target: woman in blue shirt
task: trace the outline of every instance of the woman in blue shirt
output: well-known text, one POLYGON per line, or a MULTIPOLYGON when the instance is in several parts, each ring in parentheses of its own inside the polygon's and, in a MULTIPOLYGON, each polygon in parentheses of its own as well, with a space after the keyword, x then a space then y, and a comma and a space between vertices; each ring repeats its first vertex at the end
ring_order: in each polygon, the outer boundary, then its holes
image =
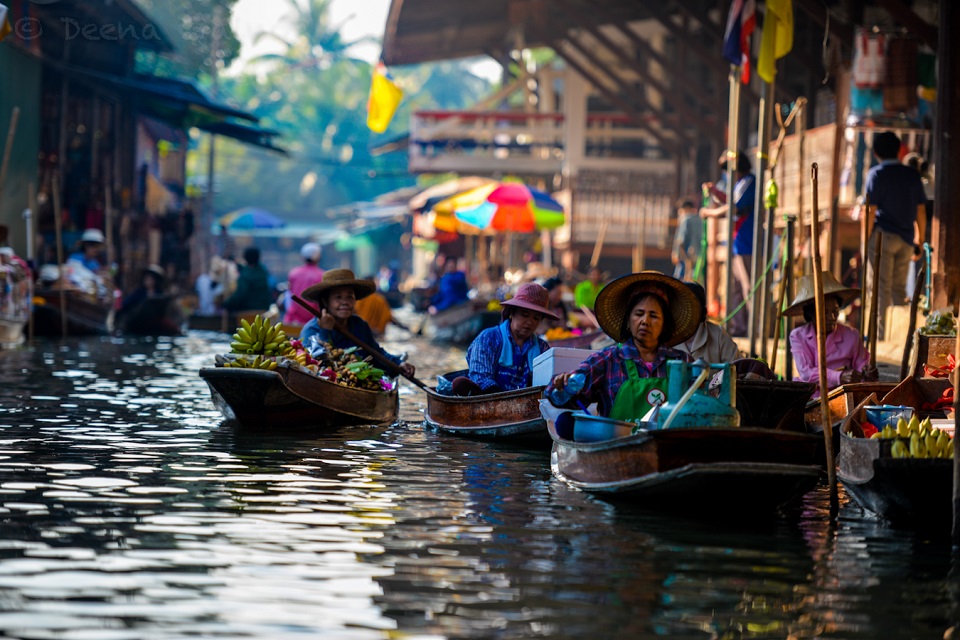
POLYGON ((502 321, 499 326, 487 329, 480 333, 467 350, 468 374, 453 380, 453 394, 461 396, 471 396, 526 388, 532 385, 533 360, 550 346, 535 334, 545 316, 557 320, 557 315, 549 310, 549 292, 542 286, 535 283, 520 285, 515 296, 503 302, 502 321))
POLYGON ((376 290, 376 286, 372 280, 358 280, 350 269, 333 269, 325 272, 321 281, 303 291, 302 297, 307 300, 317 302, 322 314, 321 318, 313 318, 301 329, 300 340, 308 351, 315 356, 323 352, 328 344, 341 349, 356 346, 353 342, 335 329, 337 320, 344 325, 348 331, 392 362, 400 367, 406 376, 411 377, 415 374, 415 367, 401 358, 391 354, 382 349, 375 339, 369 325, 354 313, 357 300, 369 296, 376 290))

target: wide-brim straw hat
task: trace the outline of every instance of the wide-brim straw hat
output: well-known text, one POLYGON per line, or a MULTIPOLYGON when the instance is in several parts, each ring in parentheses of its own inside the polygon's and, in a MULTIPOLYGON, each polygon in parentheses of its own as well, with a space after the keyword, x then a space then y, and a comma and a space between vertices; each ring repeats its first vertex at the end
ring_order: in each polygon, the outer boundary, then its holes
POLYGON ((650 292, 665 300, 675 326, 674 334, 662 344, 672 346, 685 341, 696 332, 703 319, 701 306, 695 294, 681 281, 656 271, 645 271, 619 277, 603 287, 596 299, 594 311, 601 330, 618 342, 627 342, 633 338, 624 330, 625 320, 631 309, 627 307, 631 299, 639 293, 650 292))
POLYGON ((538 312, 548 317, 559 320, 559 316, 548 308, 549 302, 549 293, 543 286, 536 283, 527 283, 520 286, 513 298, 504 301, 500 304, 504 308, 501 314, 502 318, 506 319, 508 307, 522 308, 538 312))
POLYGON ((333 269, 325 272, 320 282, 311 286, 304 290, 302 297, 308 300, 319 302, 324 293, 336 287, 352 287, 355 292, 356 299, 359 300, 368 296, 375 292, 376 286, 372 280, 358 279, 352 270, 346 269, 333 269))
MULTIPOLYGON (((792 304, 782 313, 787 316, 797 316, 802 315, 804 306, 815 300, 813 274, 808 274, 801 277, 797 282, 797 292, 792 304)), ((839 282, 831 272, 823 270, 823 288, 824 296, 833 295, 839 298, 841 308, 850 303, 861 295, 861 289, 846 287, 839 282)))

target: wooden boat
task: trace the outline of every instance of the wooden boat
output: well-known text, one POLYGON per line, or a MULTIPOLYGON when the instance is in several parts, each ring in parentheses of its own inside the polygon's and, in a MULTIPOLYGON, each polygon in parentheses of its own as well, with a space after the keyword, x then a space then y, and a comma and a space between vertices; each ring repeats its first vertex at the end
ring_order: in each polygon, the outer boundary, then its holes
POLYGON ((552 423, 547 426, 553 441, 551 464, 554 475, 574 487, 603 496, 627 495, 638 505, 695 512, 756 514, 771 511, 810 490, 818 483, 823 464, 821 439, 816 435, 761 428, 681 428, 662 430, 642 430, 632 435, 598 442, 577 442, 552 423))
POLYGON ((815 384, 792 381, 738 379, 736 385, 736 401, 742 424, 757 425, 773 429, 802 432, 806 431, 804 423, 804 410, 810 397, 816 389, 815 384))
POLYGON ((235 330, 238 323, 235 317, 226 311, 221 314, 209 316, 205 315, 191 314, 187 320, 187 326, 191 330, 226 332, 235 330))
POLYGON ((953 459, 939 459, 893 458, 891 454, 892 439, 864 439, 860 425, 864 419, 863 406, 883 403, 873 394, 860 404, 843 423, 841 429, 837 476, 847 492, 860 507, 890 521, 935 529, 944 532, 950 531, 952 516, 953 459))
POLYGON ((117 321, 118 328, 125 334, 144 335, 158 335, 168 336, 179 335, 183 333, 184 322, 177 297, 173 295, 164 295, 159 297, 145 299, 135 307, 122 314, 117 321))
MULTIPOLYGON (((890 382, 866 382, 842 385, 831 390, 827 395, 831 421, 835 431, 845 418, 869 395, 874 394, 880 399, 898 385, 890 382)), ((804 411, 804 421, 809 429, 814 432, 822 432, 822 412, 820 398, 808 402, 804 411)))
POLYGON ((557 339, 548 341, 549 347, 577 348, 590 349, 594 341, 606 334, 599 330, 587 332, 580 335, 576 335, 566 338, 557 339))
POLYGON ((487 301, 476 299, 449 308, 429 317, 431 329, 429 334, 432 339, 439 342, 447 342, 464 345, 469 343, 483 330, 499 324, 501 316, 499 311, 487 311, 487 301))
POLYGON ((272 430, 326 428, 353 425, 369 425, 392 424, 398 416, 398 392, 396 386, 389 392, 380 392, 348 387, 321 379, 295 367, 281 366, 274 371, 217 366, 200 369, 200 375, 208 384, 214 404, 228 420, 236 420, 243 428, 272 430))
MULTIPOLYGON (((427 405, 425 413, 425 421, 428 427, 447 434, 468 437, 539 444, 548 449, 550 441, 545 422, 540 411, 539 403, 544 387, 538 386, 525 389, 468 397, 444 395, 433 389, 427 389, 427 405)), ((445 374, 444 378, 451 381, 457 376, 466 375, 466 370, 445 374)))
MULTIPOLYGON (((66 301, 67 331, 68 335, 107 335, 113 332, 115 311, 113 298, 98 297, 76 289, 66 289, 65 294, 66 301)), ((60 297, 60 290, 43 288, 35 291, 34 298, 34 333, 40 336, 60 336, 62 333, 60 297)))

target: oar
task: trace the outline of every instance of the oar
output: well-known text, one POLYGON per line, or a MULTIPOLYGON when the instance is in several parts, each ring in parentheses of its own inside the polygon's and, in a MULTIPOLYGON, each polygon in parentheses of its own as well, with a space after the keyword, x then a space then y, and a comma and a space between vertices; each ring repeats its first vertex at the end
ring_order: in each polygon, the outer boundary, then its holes
MULTIPOLYGON (((358 338, 349 331, 343 323, 335 319, 335 329, 356 345, 365 351, 386 370, 391 373, 405 378, 421 389, 426 390, 430 388, 427 385, 412 375, 408 375, 398 366, 384 356, 379 350, 375 349, 358 338)), ((309 304, 297 295, 291 295, 292 300, 307 310, 319 320, 322 318, 322 312, 309 304)))

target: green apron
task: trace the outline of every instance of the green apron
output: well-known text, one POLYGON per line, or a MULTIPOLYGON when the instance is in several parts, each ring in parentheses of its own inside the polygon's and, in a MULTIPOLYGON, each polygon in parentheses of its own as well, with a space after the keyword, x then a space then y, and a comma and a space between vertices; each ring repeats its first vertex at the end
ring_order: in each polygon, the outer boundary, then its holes
POLYGON ((667 378, 640 378, 636 364, 632 359, 625 359, 624 364, 627 370, 628 378, 618 391, 609 418, 619 420, 632 422, 639 420, 645 416, 655 404, 663 404, 666 400, 667 378))

